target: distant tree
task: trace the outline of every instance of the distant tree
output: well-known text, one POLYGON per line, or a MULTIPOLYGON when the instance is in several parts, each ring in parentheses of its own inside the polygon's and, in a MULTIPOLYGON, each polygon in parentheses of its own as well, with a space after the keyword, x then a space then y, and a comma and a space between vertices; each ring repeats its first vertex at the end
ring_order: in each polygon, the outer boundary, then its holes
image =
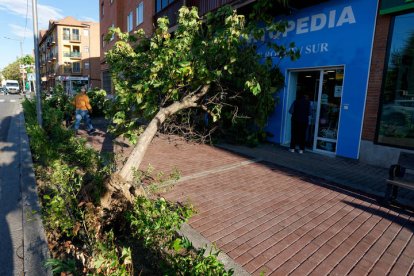
MULTIPOLYGON (((18 80, 21 81, 20 66, 21 65, 30 65, 34 64, 34 59, 31 55, 26 55, 26 56, 19 58, 18 58, 13 62, 6 66, 2 71, 3 77, 6 79, 18 80)), ((34 70, 30 69, 30 67, 28 72, 30 72, 34 70)))
MULTIPOLYGON (((20 63, 24 65, 33 65, 35 61, 34 62, 34 57, 30 55, 27 55, 25 56, 20 59, 20 63)), ((34 70, 30 67, 25 69, 27 73, 32 73, 33 71, 34 70)))
POLYGON ((6 79, 16 80, 20 80, 20 69, 19 67, 20 63, 18 58, 17 60, 11 63, 5 67, 2 71, 3 77, 6 79))
POLYGON ((30 65, 34 64, 34 57, 30 55, 27 55, 19 59, 22 62, 20 63, 26 65, 30 65))

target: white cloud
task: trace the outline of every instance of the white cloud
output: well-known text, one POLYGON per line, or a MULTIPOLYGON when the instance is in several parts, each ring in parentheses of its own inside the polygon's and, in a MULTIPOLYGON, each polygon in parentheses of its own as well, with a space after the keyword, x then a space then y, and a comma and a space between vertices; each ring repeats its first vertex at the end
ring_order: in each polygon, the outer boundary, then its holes
POLYGON ((14 36, 24 38, 29 38, 33 36, 33 32, 32 29, 26 28, 25 30, 24 26, 21 26, 13 24, 9 24, 9 26, 11 29, 10 31, 14 36))
MULTIPOLYGON (((31 1, 27 0, 0 0, 0 10, 4 10, 11 14, 17 15, 23 18, 26 18, 26 12, 29 19, 32 19, 32 11, 31 1), (27 3, 28 5, 28 11, 27 8, 27 3)), ((60 19, 64 17, 61 12, 63 10, 51 6, 38 4, 37 6, 38 14, 38 21, 39 29, 44 29, 48 28, 48 24, 50 19, 60 19)), ((27 23, 33 25, 32 20, 27 23)))
POLYGON ((97 20, 96 19, 91 17, 84 16, 82 17, 78 20, 83 21, 88 21, 97 22, 97 20))

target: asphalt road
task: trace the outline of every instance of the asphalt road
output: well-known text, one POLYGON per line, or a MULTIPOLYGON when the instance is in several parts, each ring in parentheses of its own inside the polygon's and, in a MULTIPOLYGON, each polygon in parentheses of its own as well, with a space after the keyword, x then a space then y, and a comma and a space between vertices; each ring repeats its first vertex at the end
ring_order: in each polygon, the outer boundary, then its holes
POLYGON ((20 100, 19 99, 20 97, 16 95, 0 95, 0 142, 6 142, 7 138, 8 131, 9 129, 11 116, 13 115, 14 111, 16 108, 16 103, 17 105, 20 100))
POLYGON ((0 275, 23 275, 23 241, 22 218, 23 217, 21 205, 20 164, 20 146, 18 118, 17 115, 20 109, 20 96, 16 95, 0 95, 0 275))

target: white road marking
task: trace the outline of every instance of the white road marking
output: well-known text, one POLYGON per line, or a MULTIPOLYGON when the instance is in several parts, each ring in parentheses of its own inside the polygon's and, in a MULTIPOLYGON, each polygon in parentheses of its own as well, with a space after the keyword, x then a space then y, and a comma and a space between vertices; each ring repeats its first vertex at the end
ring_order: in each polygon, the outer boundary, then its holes
POLYGON ((10 102, 16 102, 16 100, 14 99, 10 99, 10 102))
POLYGON ((5 102, 5 99, 0 99, 0 102, 5 102))

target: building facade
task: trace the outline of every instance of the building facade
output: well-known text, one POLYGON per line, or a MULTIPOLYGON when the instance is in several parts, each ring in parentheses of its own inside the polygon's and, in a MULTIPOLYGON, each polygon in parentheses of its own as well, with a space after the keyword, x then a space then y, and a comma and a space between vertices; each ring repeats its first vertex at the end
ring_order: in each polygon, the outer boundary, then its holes
MULTIPOLYGON (((307 150, 323 154, 361 160, 368 163, 386 167, 397 161, 400 151, 413 151, 414 145, 414 0, 329 0, 297 1, 291 0, 289 11, 275 12, 275 19, 282 19, 288 22, 286 33, 266 32, 262 40, 288 45, 293 41, 302 56, 296 61, 285 60, 279 61, 276 53, 264 48, 257 50, 264 56, 274 58, 274 63, 279 66, 285 77, 285 86, 278 94, 278 104, 269 119, 266 130, 271 134, 270 142, 286 145, 290 143, 290 135, 291 119, 288 110, 298 94, 308 94, 312 105, 307 136, 307 150)), ((200 16, 225 4, 231 4, 242 13, 248 13, 254 1, 213 1, 193 0, 184 1, 157 0, 153 1, 136 1, 123 10, 119 25, 123 31, 131 31, 145 26, 147 33, 151 33, 152 24, 161 16, 169 16, 173 32, 178 9, 183 5, 199 7, 200 16), (142 2, 145 7, 143 17, 144 25, 134 24, 139 16, 137 6, 142 2)), ((105 1, 109 3, 122 2, 121 0, 105 1)))
POLYGON ((284 34, 269 32, 265 34, 264 40, 287 45, 293 41, 302 55, 296 62, 286 58, 279 62, 278 54, 263 48, 258 50, 267 57, 276 57, 275 61, 285 76, 285 88, 279 92, 279 103, 270 117, 266 131, 272 133, 271 141, 276 143, 289 145, 291 137, 291 116, 288 110, 298 94, 304 94, 308 96, 311 102, 311 113, 306 141, 308 149, 320 153, 358 159, 364 113, 364 105, 365 101, 377 9, 377 0, 362 0, 356 1, 339 0, 320 3, 316 5, 292 12, 289 16, 279 17, 288 21, 288 28, 284 34))
POLYGON ((113 37, 106 38, 111 27, 119 28, 123 32, 132 32, 142 28, 148 36, 152 35, 154 25, 158 18, 166 16, 170 19, 171 32, 173 31, 177 20, 178 9, 184 5, 191 6, 198 6, 200 15, 216 9, 225 4, 236 3, 235 7, 241 6, 253 1, 227 0, 99 0, 101 52, 100 60, 101 68, 102 88, 108 92, 113 92, 113 90, 109 68, 105 60, 105 54, 114 44, 117 38, 113 37))
POLYGON ((414 148, 414 1, 396 0, 381 0, 375 31, 375 38, 372 50, 372 60, 368 86, 363 131, 361 140, 360 159, 365 162, 381 166, 387 166, 396 162, 401 151, 413 152, 414 148))
POLYGON ((57 84, 62 84, 65 91, 69 93, 76 93, 82 85, 92 88, 101 86, 99 57, 100 59, 99 34, 99 23, 95 22, 79 21, 72 17, 67 17, 60 20, 50 20, 48 30, 44 30, 40 31, 39 49, 40 67, 42 88, 50 90, 57 84))
POLYGON ((102 88, 111 94, 113 91, 112 83, 109 68, 105 60, 105 54, 114 44, 117 38, 113 36, 107 38, 110 28, 118 28, 123 32, 132 32, 142 28, 148 35, 152 35, 154 9, 155 5, 154 1, 148 0, 100 0, 99 3, 100 25, 100 47, 101 51, 100 60, 100 65, 102 84, 102 88))

